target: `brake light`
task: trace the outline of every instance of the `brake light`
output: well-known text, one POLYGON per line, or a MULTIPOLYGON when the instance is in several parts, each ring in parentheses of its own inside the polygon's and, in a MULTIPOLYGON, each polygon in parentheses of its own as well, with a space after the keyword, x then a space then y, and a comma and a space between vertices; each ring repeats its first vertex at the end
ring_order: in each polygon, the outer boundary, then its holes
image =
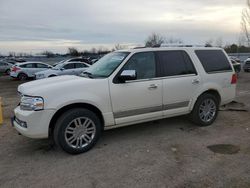
POLYGON ((15 66, 11 68, 12 73, 13 72, 16 72, 20 70, 20 68, 15 66))
POLYGON ((237 82, 237 76, 238 75, 234 74, 232 76, 231 84, 236 84, 237 82))

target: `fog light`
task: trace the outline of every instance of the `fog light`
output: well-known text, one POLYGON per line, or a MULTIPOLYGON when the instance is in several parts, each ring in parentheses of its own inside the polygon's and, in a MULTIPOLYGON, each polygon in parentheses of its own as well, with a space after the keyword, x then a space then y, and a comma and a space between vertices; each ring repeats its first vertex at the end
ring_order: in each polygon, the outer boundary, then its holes
POLYGON ((15 121, 19 124, 18 125, 24 128, 27 128, 27 123, 23 121, 22 121, 15 117, 15 121))

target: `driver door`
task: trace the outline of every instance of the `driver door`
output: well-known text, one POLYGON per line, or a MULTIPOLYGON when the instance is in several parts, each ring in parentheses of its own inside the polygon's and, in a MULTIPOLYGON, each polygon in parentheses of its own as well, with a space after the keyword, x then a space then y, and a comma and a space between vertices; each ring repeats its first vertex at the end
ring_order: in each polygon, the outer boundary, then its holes
POLYGON ((141 53, 137 53, 132 56, 114 79, 109 81, 112 104, 115 123, 120 125, 138 122, 138 123, 147 120, 151 120, 156 119, 163 116, 162 106, 163 102, 162 95, 162 80, 157 78, 157 65, 155 60, 155 56, 154 52, 143 52, 141 53), (137 74, 137 79, 135 80, 126 81, 125 83, 120 82, 118 76, 125 70, 135 70, 137 74))

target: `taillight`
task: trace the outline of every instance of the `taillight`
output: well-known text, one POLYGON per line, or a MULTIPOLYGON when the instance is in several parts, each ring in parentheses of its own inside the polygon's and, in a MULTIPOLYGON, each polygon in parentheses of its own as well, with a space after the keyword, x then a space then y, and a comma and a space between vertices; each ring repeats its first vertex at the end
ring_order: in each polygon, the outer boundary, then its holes
POLYGON ((237 82, 237 74, 234 74, 232 75, 231 84, 236 84, 237 82))
POLYGON ((20 70, 20 68, 15 66, 11 68, 11 71, 16 72, 20 70))

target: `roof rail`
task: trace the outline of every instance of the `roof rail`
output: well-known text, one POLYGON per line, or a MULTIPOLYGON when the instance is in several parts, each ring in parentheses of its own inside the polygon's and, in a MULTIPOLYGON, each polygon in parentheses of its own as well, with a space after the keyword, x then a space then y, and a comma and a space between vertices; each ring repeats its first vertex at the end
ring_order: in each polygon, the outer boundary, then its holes
POLYGON ((167 44, 168 43, 164 43, 159 46, 161 47, 206 47, 203 45, 197 45, 187 44, 183 44, 175 43, 177 44, 173 43, 167 44))

